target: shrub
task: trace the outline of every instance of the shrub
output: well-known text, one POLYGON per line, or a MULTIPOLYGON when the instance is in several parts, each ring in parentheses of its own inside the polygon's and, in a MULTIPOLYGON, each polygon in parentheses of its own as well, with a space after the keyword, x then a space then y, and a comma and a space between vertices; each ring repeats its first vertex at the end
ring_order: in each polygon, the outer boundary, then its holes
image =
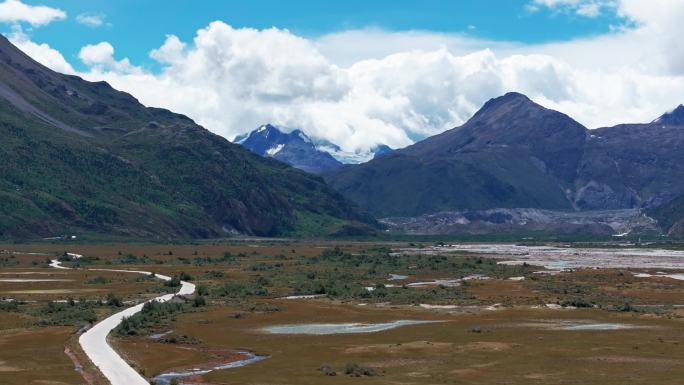
POLYGON ((326 376, 336 376, 336 373, 333 368, 327 365, 324 365, 319 368, 319 370, 326 376))
POLYGON ((92 308, 97 305, 83 301, 77 303, 73 300, 65 303, 59 303, 51 301, 46 305, 32 311, 33 315, 39 317, 37 325, 61 325, 65 326, 80 325, 85 322, 92 323, 97 320, 96 314, 92 308))
POLYGON ((614 310, 620 312, 638 312, 638 308, 637 310, 630 302, 625 302, 625 303, 621 305, 615 306, 614 310))
POLYGON ((204 296, 200 295, 196 295, 193 299, 192 306, 195 307, 202 307, 206 305, 206 300, 204 296))
POLYGON ((85 282, 88 284, 106 284, 111 282, 112 281, 101 276, 97 276, 93 278, 92 278, 85 282))
POLYGON ((197 286, 196 289, 197 294, 201 296, 205 296, 209 294, 209 290, 207 286, 203 284, 201 284, 197 286))
POLYGON ((138 335, 147 332, 169 322, 173 317, 177 313, 185 311, 188 307, 185 302, 167 302, 161 303, 157 301, 149 301, 144 304, 142 310, 138 313, 128 318, 124 318, 119 326, 114 331, 120 335, 138 335))
POLYGON ((16 301, 6 302, 8 301, 3 301, 1 302, 0 303, 0 311, 6 312, 10 312, 17 311, 19 307, 17 302, 16 301))
POLYGON ((355 363, 350 363, 346 365, 345 371, 345 375, 346 374, 353 377, 370 376, 377 376, 378 372, 373 368, 363 367, 355 363))
POLYGON ((566 300, 561 303, 561 306, 566 307, 586 308, 590 308, 594 307, 594 304, 584 298, 580 297, 576 298, 575 298, 568 300, 566 300))
POLYGON ((208 279, 215 279, 224 278, 225 276, 225 274, 223 272, 219 271, 211 270, 213 271, 209 271, 205 272, 204 277, 208 279))
POLYGON ((120 307, 124 305, 123 304, 122 300, 118 297, 111 293, 110 292, 107 296, 106 303, 108 306, 120 307))
POLYGON ((169 287, 177 287, 181 286, 181 281, 178 276, 175 276, 171 278, 171 279, 164 282, 164 286, 169 287))

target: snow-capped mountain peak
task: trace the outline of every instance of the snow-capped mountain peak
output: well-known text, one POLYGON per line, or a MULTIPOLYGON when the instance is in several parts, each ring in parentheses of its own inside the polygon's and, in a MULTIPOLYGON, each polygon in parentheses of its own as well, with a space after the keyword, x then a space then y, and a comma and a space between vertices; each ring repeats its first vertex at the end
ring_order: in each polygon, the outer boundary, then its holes
POLYGON ((304 131, 297 129, 287 132, 271 124, 265 124, 247 134, 239 136, 235 139, 235 143, 240 144, 252 151, 262 156, 272 157, 307 171, 317 173, 329 171, 339 167, 343 164, 355 164, 367 162, 375 157, 392 151, 387 145, 377 145, 367 151, 345 151, 339 146, 327 140, 308 136, 304 131))
POLYGON ((326 152, 318 150, 310 137, 300 130, 294 130, 288 133, 271 124, 267 124, 259 127, 250 133, 236 138, 235 142, 255 153, 262 156, 274 158, 311 173, 320 173, 329 171, 340 167, 342 164, 326 152))

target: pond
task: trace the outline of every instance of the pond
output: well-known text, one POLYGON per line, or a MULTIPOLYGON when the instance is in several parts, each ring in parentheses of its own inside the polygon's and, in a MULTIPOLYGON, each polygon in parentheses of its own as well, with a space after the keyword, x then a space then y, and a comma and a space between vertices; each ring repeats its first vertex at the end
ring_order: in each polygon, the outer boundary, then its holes
POLYGON ((342 334, 365 333, 372 333, 384 331, 405 326, 442 322, 444 321, 416 320, 399 320, 397 321, 382 323, 331 323, 327 324, 321 323, 292 324, 288 325, 280 325, 263 328, 265 332, 273 334, 298 334, 319 335, 342 334))

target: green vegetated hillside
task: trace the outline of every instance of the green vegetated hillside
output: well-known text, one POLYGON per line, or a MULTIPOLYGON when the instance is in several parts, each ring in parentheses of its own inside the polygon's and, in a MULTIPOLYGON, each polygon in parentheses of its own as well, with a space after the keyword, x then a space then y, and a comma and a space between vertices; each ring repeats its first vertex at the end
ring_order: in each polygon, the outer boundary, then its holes
POLYGON ((47 236, 71 232, 80 232, 141 237, 212 237, 235 233, 270 236, 279 235, 321 235, 369 230, 373 220, 359 212, 354 205, 326 185, 321 178, 307 174, 274 160, 264 159, 200 127, 187 117, 162 109, 145 107, 130 95, 115 90, 103 82, 91 83, 76 77, 55 73, 32 60, 5 39, 0 38, 0 145, 0 238, 47 236))

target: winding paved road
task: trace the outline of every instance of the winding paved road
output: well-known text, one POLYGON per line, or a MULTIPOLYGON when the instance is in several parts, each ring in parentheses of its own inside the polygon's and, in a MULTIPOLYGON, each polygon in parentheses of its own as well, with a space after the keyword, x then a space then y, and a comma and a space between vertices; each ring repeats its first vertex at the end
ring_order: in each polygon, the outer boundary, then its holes
MULTIPOLYGON (((112 385, 149 385, 148 381, 127 363, 108 343, 107 338, 108 334, 121 323, 123 319, 131 316, 141 311, 145 303, 141 303, 117 313, 101 321, 80 336, 79 342, 85 353, 112 385)), ((148 301, 167 302, 175 296, 192 295, 195 291, 195 285, 181 280, 181 289, 175 294, 166 294, 148 301)), ((120 270, 105 269, 91 269, 95 271, 103 271, 133 273, 148 275, 153 273, 146 271, 120 270)), ((50 266, 59 269, 67 269, 57 260, 52 260, 50 266)), ((165 281, 171 280, 171 277, 155 274, 155 277, 165 281)))

